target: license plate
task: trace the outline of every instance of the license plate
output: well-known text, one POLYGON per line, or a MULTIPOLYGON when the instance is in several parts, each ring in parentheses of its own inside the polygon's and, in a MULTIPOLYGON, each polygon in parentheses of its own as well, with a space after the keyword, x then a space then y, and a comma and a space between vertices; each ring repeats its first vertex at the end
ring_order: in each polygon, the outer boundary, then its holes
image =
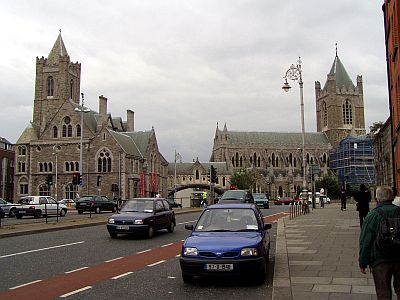
POLYGON ((25 214, 27 212, 25 211, 18 211, 19 214, 25 214))
POLYGON ((206 264, 205 267, 206 270, 211 271, 232 271, 233 269, 233 264, 206 264))
POLYGON ((86 206, 88 204, 86 203, 80 203, 81 206, 86 206))
POLYGON ((117 229, 122 230, 129 230, 129 225, 119 225, 118 224, 117 229))

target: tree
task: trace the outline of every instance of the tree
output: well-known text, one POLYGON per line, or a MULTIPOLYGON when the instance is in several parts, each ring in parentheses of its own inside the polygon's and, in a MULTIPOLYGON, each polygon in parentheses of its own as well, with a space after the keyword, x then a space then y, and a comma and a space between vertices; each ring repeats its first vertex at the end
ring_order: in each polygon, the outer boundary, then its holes
POLYGON ((231 178, 231 186, 235 186, 239 189, 252 189, 252 187, 255 181, 255 179, 253 175, 245 169, 241 169, 233 174, 231 178))
POLYGON ((318 191, 322 188, 324 188, 326 195, 326 196, 331 197, 335 197, 335 198, 339 196, 340 186, 340 185, 336 177, 328 175, 325 175, 320 179, 315 182, 316 191, 318 191))
POLYGON ((384 123, 381 121, 377 121, 379 122, 375 122, 369 127, 370 129, 370 133, 375 134, 384 126, 384 123))

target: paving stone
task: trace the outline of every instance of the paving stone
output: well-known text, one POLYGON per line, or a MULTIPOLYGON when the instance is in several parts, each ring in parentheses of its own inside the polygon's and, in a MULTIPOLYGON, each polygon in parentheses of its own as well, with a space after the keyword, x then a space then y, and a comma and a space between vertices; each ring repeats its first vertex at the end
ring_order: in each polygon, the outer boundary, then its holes
POLYGON ((323 262, 321 261, 289 261, 289 266, 295 265, 299 265, 314 266, 319 266, 323 264, 323 262))
POLYGON ((360 285, 353 285, 351 291, 351 293, 360 294, 376 294, 375 287, 376 286, 360 285))
POLYGON ((334 277, 332 281, 332 284, 341 284, 348 285, 346 284, 355 285, 359 285, 366 286, 368 285, 368 281, 367 278, 351 278, 341 277, 343 278, 334 277))
POLYGON ((314 286, 312 292, 323 293, 350 293, 351 291, 351 285, 337 285, 327 284, 325 285, 319 284, 315 285, 314 286))
POLYGON ((285 278, 274 278, 273 282, 273 286, 276 287, 290 287, 290 281, 289 277, 285 278))
POLYGON ((332 277, 297 277, 291 276, 291 282, 294 283, 304 283, 321 284, 330 284, 332 280, 332 277))

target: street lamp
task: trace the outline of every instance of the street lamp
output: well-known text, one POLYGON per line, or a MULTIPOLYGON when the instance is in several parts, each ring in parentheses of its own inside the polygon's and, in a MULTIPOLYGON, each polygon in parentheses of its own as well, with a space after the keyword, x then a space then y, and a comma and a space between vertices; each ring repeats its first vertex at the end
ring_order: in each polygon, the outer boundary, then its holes
POLYGON ((285 82, 282 88, 287 93, 291 87, 288 82, 288 79, 298 81, 300 89, 300 95, 301 115, 302 137, 302 158, 303 180, 303 188, 307 187, 306 186, 306 180, 305 147, 305 138, 304 117, 304 113, 303 90, 302 72, 301 68, 301 61, 300 56, 297 62, 297 65, 292 64, 285 74, 284 78, 285 82))
POLYGON ((80 178, 82 178, 82 185, 80 182, 79 184, 81 195, 82 193, 82 191, 81 190, 83 186, 83 142, 83 117, 84 113, 89 112, 90 112, 90 109, 84 107, 84 95, 85 94, 81 93, 82 102, 80 108, 75 108, 75 112, 80 112, 81 114, 80 131, 80 165, 79 163, 80 178))
POLYGON ((57 198, 58 180, 58 152, 61 148, 57 144, 53 146, 53 153, 51 154, 55 155, 55 186, 54 184, 55 192, 55 199, 57 202, 57 198))

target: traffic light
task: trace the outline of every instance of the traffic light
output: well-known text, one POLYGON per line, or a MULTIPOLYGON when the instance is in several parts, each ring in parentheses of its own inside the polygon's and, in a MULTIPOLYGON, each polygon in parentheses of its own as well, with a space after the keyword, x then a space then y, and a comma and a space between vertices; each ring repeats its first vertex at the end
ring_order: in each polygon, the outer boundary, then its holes
POLYGON ((82 175, 78 174, 78 184, 82 186, 83 184, 83 180, 82 175))
POLYGON ((211 165, 211 172, 210 172, 211 174, 210 175, 211 183, 216 183, 217 181, 217 169, 211 165))
POLYGON ((48 185, 53 185, 53 176, 51 175, 47 175, 45 179, 45 183, 48 185))
POLYGON ((72 184, 77 185, 79 182, 79 173, 75 172, 73 173, 72 184))

